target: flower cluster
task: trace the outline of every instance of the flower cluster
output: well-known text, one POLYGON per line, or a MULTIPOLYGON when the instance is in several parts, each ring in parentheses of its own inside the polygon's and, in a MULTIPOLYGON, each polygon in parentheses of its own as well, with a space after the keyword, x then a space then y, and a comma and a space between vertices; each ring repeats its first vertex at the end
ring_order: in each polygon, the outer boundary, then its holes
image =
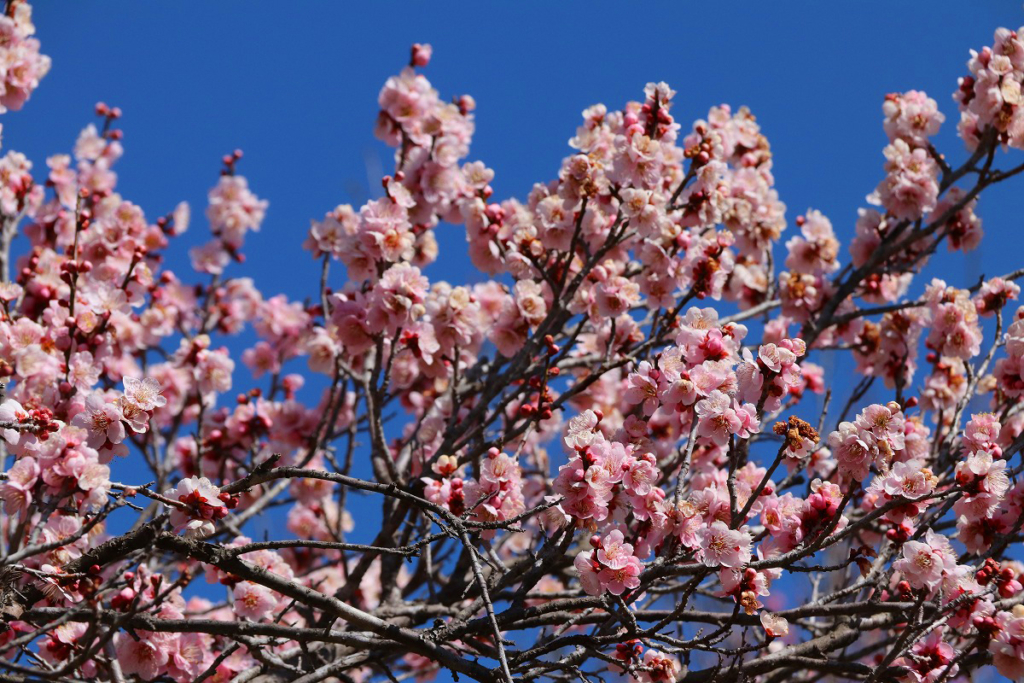
MULTIPOLYGON (((459 477, 459 469, 456 457, 443 455, 433 464, 433 472, 438 478, 426 477, 422 478, 427 499, 460 516, 468 512, 473 520, 484 522, 499 522, 511 519, 525 510, 525 502, 521 469, 516 459, 492 447, 479 467, 479 479, 459 477)), ((484 532, 484 537, 493 537, 495 531, 484 532)))
POLYGON ((209 192, 207 216, 214 239, 202 246, 193 248, 190 253, 193 265, 197 271, 218 275, 222 274, 231 259, 242 260, 241 250, 247 232, 258 230, 264 219, 268 202, 257 198, 249 189, 245 177, 234 175, 234 162, 241 158, 241 152, 235 152, 233 156, 225 157, 225 163, 229 170, 222 175, 218 184, 209 192))
POLYGON ((51 61, 48 56, 40 54, 40 41, 32 37, 35 33, 35 27, 32 22, 32 7, 26 2, 8 2, 8 11, 0 17, 0 104, 0 113, 10 110, 20 110, 42 79, 51 68, 51 61))
POLYGON ((996 614, 995 623, 998 628, 997 636, 990 642, 988 650, 992 653, 995 666, 1000 673, 1010 679, 1019 680, 1024 677, 1024 605, 1015 605, 1011 612, 1001 611, 996 614))
POLYGON ((973 415, 966 428, 963 440, 965 458, 957 463, 955 472, 957 484, 964 490, 964 495, 957 500, 953 508, 957 518, 958 539, 972 552, 982 552, 990 546, 996 533, 1009 531, 1013 523, 1007 510, 1001 509, 1001 504, 1010 487, 1006 461, 1002 459, 1001 436, 1001 426, 996 416, 989 414, 973 415))
POLYGON ((606 592, 619 596, 625 591, 637 588, 640 584, 639 576, 642 570, 641 560, 634 555, 634 546, 626 542, 621 531, 615 528, 605 536, 592 536, 590 543, 595 550, 580 552, 573 561, 584 591, 591 595, 600 595, 606 592))
POLYGON ((906 445, 905 417, 899 404, 893 402, 886 405, 875 404, 864 409, 854 422, 844 422, 828 436, 828 444, 837 462, 840 474, 857 481, 865 481, 873 464, 880 469, 887 469, 906 445))
POLYGON ((981 137, 986 130, 994 130, 1001 144, 1019 149, 1024 148, 1024 116, 1021 86, 1024 81, 1024 44, 1018 32, 1000 27, 995 33, 992 45, 984 47, 980 52, 972 50, 970 59, 967 64, 970 74, 959 79, 959 87, 953 98, 960 106, 959 132, 971 150, 975 149, 981 141, 981 137))
POLYGON ((1005 343, 1006 356, 997 360, 994 371, 1000 393, 1009 398, 1018 398, 1024 395, 1024 319, 1017 318, 1009 327, 1006 332, 1005 343))

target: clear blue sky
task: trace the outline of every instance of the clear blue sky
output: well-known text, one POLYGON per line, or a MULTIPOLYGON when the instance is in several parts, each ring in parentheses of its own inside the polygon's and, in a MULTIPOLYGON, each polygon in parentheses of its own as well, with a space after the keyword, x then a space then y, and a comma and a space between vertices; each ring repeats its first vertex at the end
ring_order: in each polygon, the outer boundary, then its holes
MULTIPOLYGON (((584 108, 599 101, 614 109, 641 96, 645 82, 665 80, 679 92, 673 112, 684 127, 718 103, 751 106, 773 146, 777 185, 791 219, 811 206, 827 213, 845 246, 852 234, 856 211, 883 175, 881 104, 886 92, 923 88, 948 116, 937 145, 954 160, 963 157, 963 145, 955 136, 957 113, 951 96, 971 49, 988 44, 996 27, 1024 25, 1024 13, 1018 0, 879 2, 813 2, 652 3, 600 2, 446 3, 136 2, 75 3, 37 0, 34 17, 44 52, 53 58, 53 69, 23 111, 4 115, 4 148, 25 152, 43 173, 45 156, 68 151, 99 99, 123 109, 126 154, 117 167, 120 192, 155 219, 184 199, 192 205, 194 220, 170 265, 187 272, 187 247, 207 240, 204 196, 217 177, 220 156, 239 146, 246 152, 240 170, 270 206, 262 232, 246 239, 247 263, 229 274, 255 276, 267 295, 283 292, 298 300, 315 293, 317 273, 300 245, 310 221, 342 201, 361 205, 390 164, 390 152, 372 137, 377 94, 384 80, 405 64, 412 41, 433 44, 435 58, 425 72, 444 97, 467 93, 477 100, 477 136, 470 155, 496 169, 496 198, 526 195, 532 183, 553 178, 584 108)), ((961 286, 1020 267, 1021 190, 1013 185, 987 192, 979 208, 987 233, 980 250, 967 258, 941 256, 934 262, 942 277, 961 286)), ((461 231, 444 225, 439 236, 446 278, 459 282, 471 277, 461 231)))

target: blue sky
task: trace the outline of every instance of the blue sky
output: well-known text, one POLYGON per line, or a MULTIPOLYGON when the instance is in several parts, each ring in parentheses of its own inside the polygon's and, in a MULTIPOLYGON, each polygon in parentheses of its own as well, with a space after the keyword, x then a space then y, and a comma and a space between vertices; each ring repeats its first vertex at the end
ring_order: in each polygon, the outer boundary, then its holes
MULTIPOLYGON (((665 80, 678 91, 673 113, 685 128, 715 104, 749 105, 773 145, 777 186, 791 219, 811 206, 829 215, 844 246, 852 235, 857 208, 882 177, 882 99, 887 92, 921 88, 935 98, 948 118, 936 145, 954 161, 965 156, 954 131, 958 116, 951 96, 971 49, 988 44, 996 27, 1024 25, 1020 1, 705 3, 434 3, 134 2, 76 3, 41 0, 35 3, 35 21, 44 52, 53 58, 53 69, 23 111, 4 115, 4 148, 26 152, 41 179, 46 156, 68 151, 99 100, 122 107, 126 154, 116 168, 122 195, 143 207, 151 221, 185 199, 193 206, 193 226, 174 249, 170 264, 185 276, 188 246, 206 241, 205 194, 216 181, 221 155, 238 147, 246 152, 239 170, 270 206, 262 232, 246 239, 247 262, 228 273, 255 277, 267 296, 282 292, 299 300, 316 293, 318 271, 300 246, 310 221, 343 201, 357 205, 379 190, 379 176, 390 168, 390 151, 372 137, 379 86, 406 62, 411 42, 430 42, 435 58, 425 72, 444 97, 469 93, 477 100, 477 136, 469 156, 494 167, 496 198, 524 197, 533 183, 554 177, 585 107, 600 101, 615 109, 640 96, 646 82, 665 80)), ((963 286, 1020 266, 1020 190, 1010 185, 987 192, 978 208, 987 232, 980 250, 969 256, 936 257, 932 272, 963 286)), ((458 282, 473 278, 460 229, 442 225, 439 235, 445 278, 458 282)), ((1019 163, 1017 154, 1001 164, 1019 163)))

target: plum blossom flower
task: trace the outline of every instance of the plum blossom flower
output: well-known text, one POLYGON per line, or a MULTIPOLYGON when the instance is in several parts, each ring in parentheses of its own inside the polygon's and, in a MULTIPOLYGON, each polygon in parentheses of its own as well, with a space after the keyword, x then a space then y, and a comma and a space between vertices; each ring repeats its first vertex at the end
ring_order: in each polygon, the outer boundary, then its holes
POLYGON ((170 655, 170 649, 169 634, 146 633, 145 637, 136 638, 126 633, 118 633, 115 642, 115 648, 118 662, 123 672, 129 675, 135 674, 144 680, 149 681, 155 679, 161 672, 167 663, 170 655))
POLYGON ((124 399, 145 411, 150 411, 167 404, 166 398, 161 395, 162 389, 159 382, 152 378, 148 377, 141 380, 131 377, 124 377, 124 399))
POLYGON ((989 645, 989 650, 993 655, 994 663, 999 673, 1014 681, 1024 680, 1024 606, 1016 604, 1010 612, 1001 611, 996 614, 996 620, 999 630, 996 636, 989 645))
POLYGON ((785 637, 789 632, 789 624, 788 620, 781 616, 766 611, 762 611, 759 617, 761 623, 767 635, 772 638, 778 638, 785 637))
POLYGON ((581 450, 593 443, 596 437, 595 434, 599 421, 597 416, 594 411, 588 409, 570 419, 568 425, 564 439, 565 444, 570 448, 576 450, 581 450))
POLYGON ((50 57, 40 54, 40 41, 32 37, 36 30, 31 20, 31 7, 26 1, 15 6, 13 10, 0 17, 0 61, 3 65, 3 76, 0 85, 0 114, 9 110, 20 110, 29 97, 49 71, 51 64, 50 57))
POLYGON ((705 565, 711 567, 718 567, 739 568, 751 561, 751 538, 745 527, 738 529, 730 529, 723 521, 717 520, 699 532, 702 560, 705 565))
POLYGON ((615 529, 602 538, 601 545, 597 552, 597 558, 604 566, 614 570, 620 569, 626 566, 630 557, 633 555, 633 546, 625 541, 621 530, 615 529))
POLYGON ((637 680, 641 683, 670 683, 677 680, 681 668, 679 662, 674 658, 652 649, 644 651, 643 664, 644 669, 638 673, 637 680))
POLYGON ((35 459, 29 456, 20 458, 6 472, 7 480, 0 485, 0 498, 3 502, 4 512, 9 515, 14 515, 27 509, 34 499, 33 490, 41 473, 40 467, 35 459))
MULTIPOLYGON (((18 401, 8 398, 0 405, 0 422, 8 424, 16 424, 25 420, 29 417, 27 412, 18 401)), ((22 434, 19 430, 12 427, 4 427, 3 432, 5 440, 12 445, 17 445, 22 438, 22 434)))
POLYGON ((642 571, 642 566, 638 558, 631 556, 626 559, 626 565, 616 569, 608 567, 603 568, 598 576, 601 586, 609 592, 615 595, 620 595, 627 590, 631 590, 640 586, 639 576, 642 571))
POLYGON ((71 424, 85 429, 88 434, 87 444, 93 448, 102 448, 107 441, 113 444, 120 444, 126 437, 126 432, 122 417, 122 411, 116 402, 109 402, 103 398, 101 394, 93 393, 86 398, 85 409, 72 419, 71 424))
POLYGON ((230 248, 236 250, 241 248, 247 231, 258 231, 264 217, 269 203, 265 200, 261 200, 252 193, 245 178, 238 175, 222 175, 218 183, 208 194, 209 203, 206 214, 213 232, 230 248))
POLYGON ((623 396, 624 400, 633 405, 642 405, 645 416, 652 416, 658 406, 658 378, 661 374, 647 361, 641 361, 636 372, 630 373, 627 380, 628 384, 623 396))
POLYGON ((215 530, 214 521, 227 515, 227 508, 222 498, 220 489, 212 484, 208 478, 193 477, 180 481, 175 489, 169 489, 164 495, 180 504, 171 508, 170 521, 176 532, 183 532, 187 538, 201 538, 211 535, 215 530))
POLYGON ((936 207, 939 190, 939 166, 924 148, 911 148, 904 139, 895 139, 884 151, 887 161, 885 165, 887 176, 877 187, 878 200, 891 214, 900 219, 915 220, 936 207))
POLYGON ((738 432, 742 423, 732 406, 732 401, 728 396, 719 390, 715 389, 704 399, 697 402, 695 408, 699 420, 697 432, 699 436, 710 438, 715 444, 722 445, 728 443, 730 435, 738 432))
POLYGON ((932 491, 934 478, 931 472, 920 467, 907 462, 898 462, 893 465, 888 474, 884 477, 882 485, 886 494, 893 497, 901 496, 910 500, 918 499, 932 491))
POLYGON ((942 579, 944 570, 952 569, 955 564, 955 558, 951 558, 947 547, 949 542, 942 543, 942 539, 929 530, 926 542, 914 541, 907 541, 902 548, 902 557, 894 562, 893 567, 903 575, 913 588, 934 588, 942 579))
POLYGON ((656 465, 656 457, 649 453, 634 459, 625 467, 622 478, 622 484, 638 496, 646 496, 654 487, 660 478, 660 472, 656 465))
POLYGON ((273 591, 263 585, 247 581, 241 581, 235 585, 232 596, 234 610, 240 616, 259 621, 269 616, 278 605, 278 601, 273 591))
POLYGON ((883 112, 885 116, 884 129, 891 142, 899 138, 916 147, 925 147, 928 143, 928 138, 937 134, 941 124, 945 121, 945 117, 938 109, 936 101, 920 91, 910 90, 903 94, 893 93, 886 95, 883 105, 883 112))
POLYGON ((947 629, 941 626, 930 631, 927 636, 918 641, 911 650, 911 656, 897 658, 892 664, 910 669, 908 675, 900 678, 900 682, 915 683, 935 683, 941 680, 955 679, 959 671, 959 665, 955 663, 957 652, 952 646, 944 641, 944 637, 948 637, 947 629))

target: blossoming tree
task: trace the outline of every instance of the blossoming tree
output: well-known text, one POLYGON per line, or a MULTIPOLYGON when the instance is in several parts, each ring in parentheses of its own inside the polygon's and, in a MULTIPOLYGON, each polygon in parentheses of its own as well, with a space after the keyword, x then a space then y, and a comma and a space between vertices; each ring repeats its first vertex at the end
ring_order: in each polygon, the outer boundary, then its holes
MULTIPOLYGON (((673 115, 674 91, 660 82, 620 108, 589 107, 554 180, 536 184, 525 201, 493 197, 491 168, 466 160, 474 127, 472 97, 443 100, 422 73, 431 58, 429 45, 413 45, 410 63, 381 89, 375 135, 396 150, 382 196, 357 209, 341 204, 312 224, 305 245, 321 269, 305 304, 261 293, 254 281, 230 274, 267 208, 238 173, 240 151, 226 157, 206 211, 212 239, 190 253, 195 273, 175 274, 162 258, 190 222, 186 204, 153 221, 116 191, 120 110, 101 104, 69 154, 50 157, 42 173, 17 151, 0 158, 0 424, 4 456, 0 498, 0 669, 9 681, 352 681, 448 678, 484 681, 725 681, 844 680, 942 683, 992 665, 1001 675, 1024 682, 1024 593, 1019 558, 1024 520, 1024 310, 1013 307, 1022 270, 974 283, 946 282, 923 274, 936 249, 971 251, 983 237, 978 196, 1024 171, 1024 34, 999 28, 991 45, 973 54, 954 94, 967 159, 955 164, 929 141, 946 119, 934 99, 914 90, 884 100, 885 166, 847 252, 820 211, 799 215, 784 246, 785 209, 773 187, 771 147, 749 111, 721 105, 685 128, 673 115), (472 286, 427 279, 423 269, 440 257, 433 230, 443 222, 464 229, 473 266, 487 277, 472 286), (814 359, 848 352, 862 380, 834 386, 814 359), (259 337, 235 359, 222 343, 246 327, 259 337), (287 525, 261 541, 246 535, 268 515, 287 525), (380 509, 379 525, 355 524, 353 510, 380 509), (783 610, 765 607, 783 591, 791 597, 783 610), (872 386, 883 403, 863 401, 872 386)), ((0 22, 0 106, 20 109, 51 65, 39 52, 28 4, 11 0, 0 22)))

